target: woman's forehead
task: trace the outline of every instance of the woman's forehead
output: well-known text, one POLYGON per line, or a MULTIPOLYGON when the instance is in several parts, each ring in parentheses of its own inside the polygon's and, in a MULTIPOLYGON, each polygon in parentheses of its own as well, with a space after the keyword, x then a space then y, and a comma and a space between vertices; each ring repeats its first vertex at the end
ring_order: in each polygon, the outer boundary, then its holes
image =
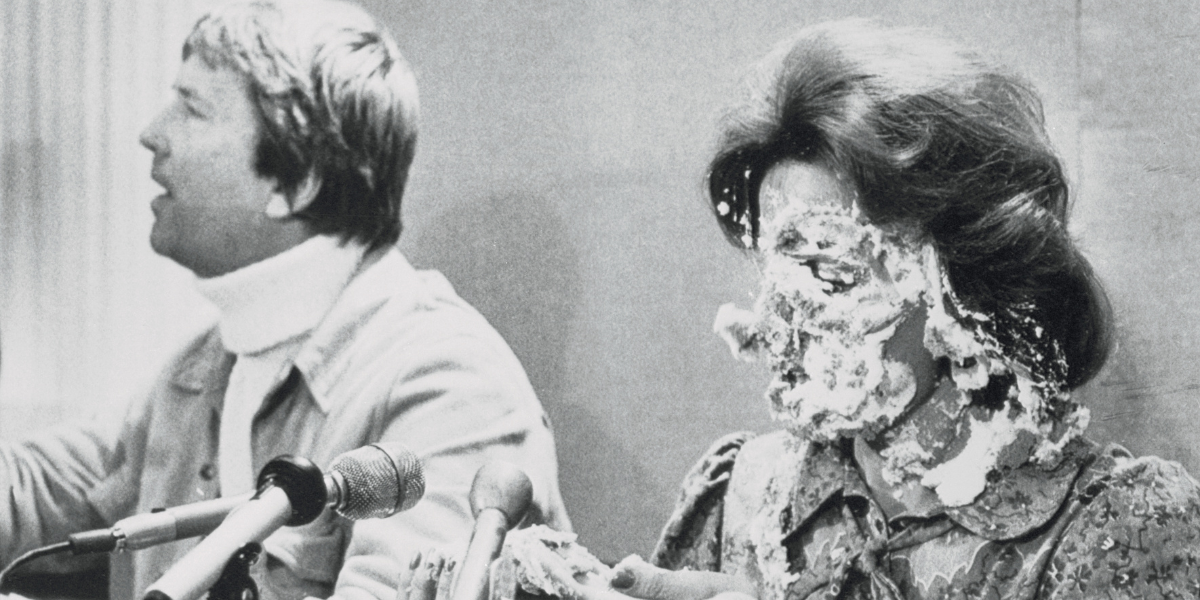
POLYGON ((764 176, 759 192, 760 210, 763 217, 768 220, 786 206, 797 208, 804 206, 812 208, 853 208, 856 194, 852 185, 833 170, 820 164, 790 160, 785 160, 771 167, 764 176))

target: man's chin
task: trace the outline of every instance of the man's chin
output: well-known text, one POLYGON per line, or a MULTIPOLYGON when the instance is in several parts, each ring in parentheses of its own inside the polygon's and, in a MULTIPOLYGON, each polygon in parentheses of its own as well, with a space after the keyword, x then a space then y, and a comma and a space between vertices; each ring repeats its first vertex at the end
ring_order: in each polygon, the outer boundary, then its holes
POLYGON ((161 228, 157 220, 152 228, 149 240, 151 249, 158 255, 170 258, 170 249, 169 236, 165 235, 160 229, 161 228))
POLYGON ((179 249, 174 237, 167 234, 159 229, 157 223, 152 231, 150 237, 150 247, 156 254, 190 270, 193 270, 192 266, 182 257, 178 251, 179 249))

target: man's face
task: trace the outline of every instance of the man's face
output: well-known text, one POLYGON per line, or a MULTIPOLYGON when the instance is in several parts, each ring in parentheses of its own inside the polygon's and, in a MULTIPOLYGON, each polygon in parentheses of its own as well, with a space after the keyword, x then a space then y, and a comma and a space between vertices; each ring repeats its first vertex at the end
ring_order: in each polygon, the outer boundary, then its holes
POLYGON ((260 249, 264 235, 269 235, 275 225, 264 213, 277 181, 259 175, 255 169, 255 152, 260 126, 247 83, 240 74, 225 68, 211 68, 195 54, 183 63, 173 88, 174 98, 140 135, 140 142, 154 153, 151 177, 166 190, 151 203, 156 218, 151 235, 152 248, 202 277, 218 276, 265 258, 260 249))

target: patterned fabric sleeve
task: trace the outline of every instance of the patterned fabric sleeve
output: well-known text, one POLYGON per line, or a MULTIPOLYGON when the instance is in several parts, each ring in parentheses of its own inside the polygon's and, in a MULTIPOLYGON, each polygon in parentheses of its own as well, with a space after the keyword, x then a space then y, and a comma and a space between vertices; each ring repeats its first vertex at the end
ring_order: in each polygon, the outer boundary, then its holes
POLYGON ((1134 459, 1119 450, 1113 459, 1114 465, 1106 489, 1089 500, 1065 531, 1042 577, 1040 598, 1050 599, 1129 598, 1149 599, 1168 598, 1200 598, 1200 487, 1178 463, 1151 457, 1134 459))
POLYGON ((720 545, 723 498, 736 457, 744 443, 755 435, 747 431, 724 436, 711 446, 684 478, 681 492, 674 511, 664 528, 650 562, 665 569, 676 570, 686 568, 711 571, 720 571, 720 545))

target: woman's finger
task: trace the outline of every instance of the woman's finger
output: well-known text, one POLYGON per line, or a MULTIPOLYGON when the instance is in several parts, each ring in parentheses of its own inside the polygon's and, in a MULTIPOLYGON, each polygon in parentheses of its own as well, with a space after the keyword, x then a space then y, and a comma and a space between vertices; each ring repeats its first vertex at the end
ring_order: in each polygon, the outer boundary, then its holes
POLYGON ((653 566, 636 556, 630 556, 617 565, 611 585, 617 591, 629 596, 646 600, 688 600, 707 599, 730 593, 753 598, 756 594, 756 590, 747 580, 726 574, 704 571, 672 571, 653 566))
POLYGON ((436 600, 449 600, 456 572, 457 561, 453 558, 449 558, 445 560, 436 585, 436 600))
POLYGON ((418 566, 414 569, 410 585, 408 586, 406 600, 436 600, 439 580, 444 566, 444 557, 436 550, 426 551, 425 556, 418 566))
POLYGON ((422 553, 418 550, 410 559, 406 568, 402 569, 397 582, 397 591, 396 600, 409 600, 411 588, 416 572, 422 561, 422 553))

